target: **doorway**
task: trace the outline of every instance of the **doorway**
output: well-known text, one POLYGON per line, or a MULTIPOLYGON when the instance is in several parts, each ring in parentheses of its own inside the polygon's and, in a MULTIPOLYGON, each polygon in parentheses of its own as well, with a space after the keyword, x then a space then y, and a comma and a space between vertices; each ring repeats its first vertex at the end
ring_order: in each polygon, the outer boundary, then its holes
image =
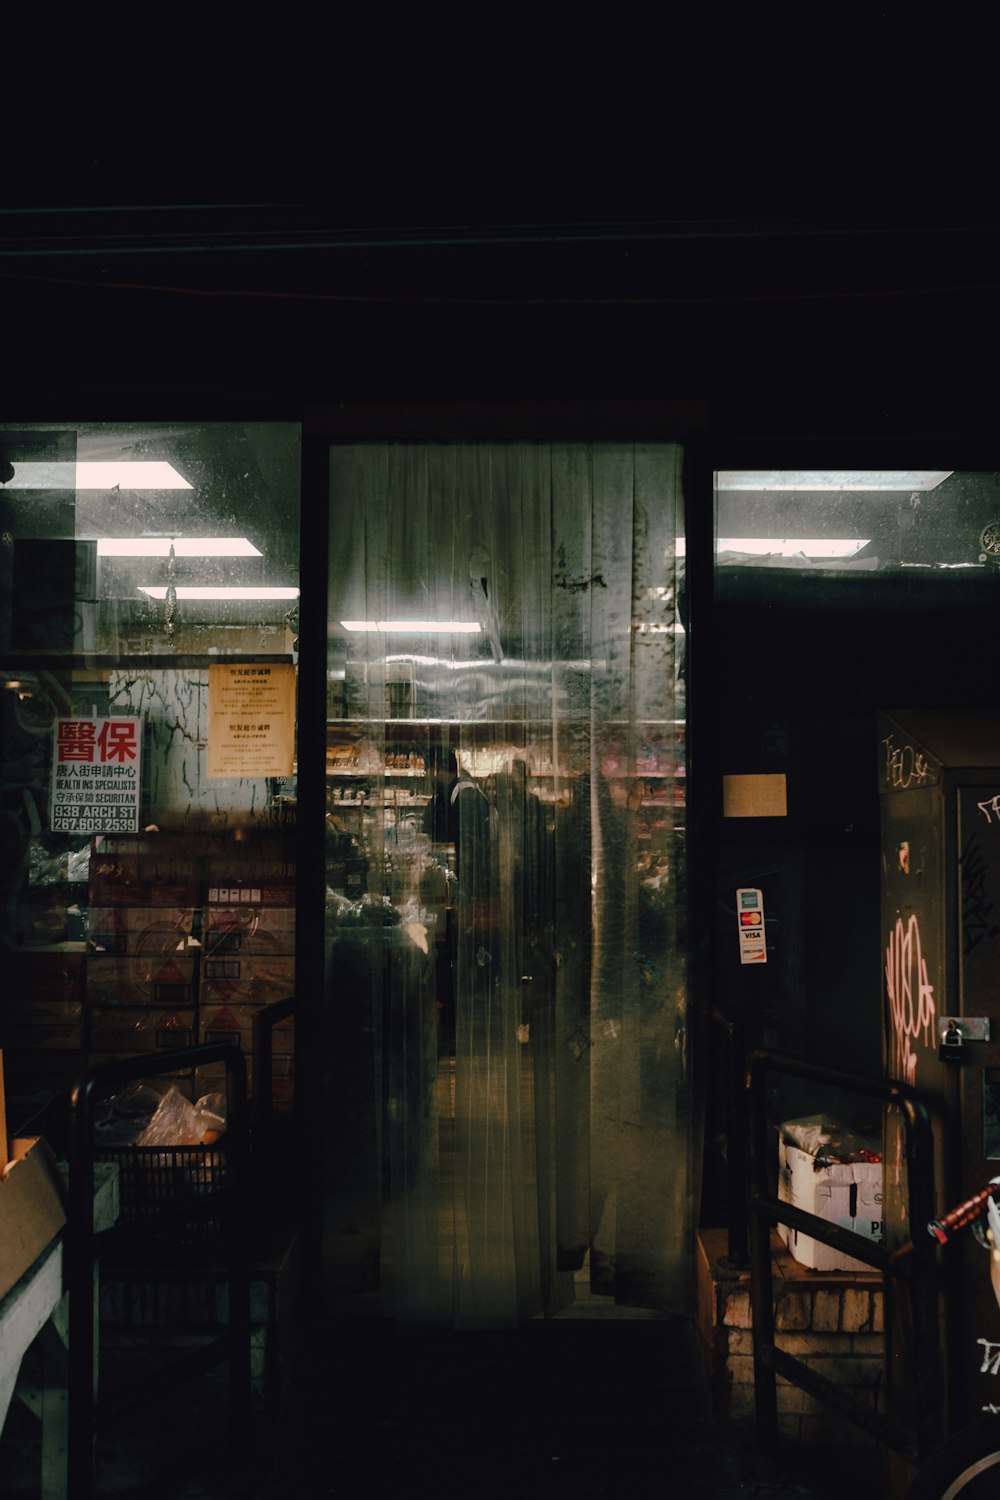
POLYGON ((402 1321, 498 1329, 565 1308, 581 1283, 611 1304, 671 1311, 689 1307, 697 1160, 689 1045, 685 910, 685 679, 680 449, 667 444, 363 444, 331 448, 326 771, 326 1008, 327 1118, 324 1267, 330 1297, 369 1295, 402 1321))

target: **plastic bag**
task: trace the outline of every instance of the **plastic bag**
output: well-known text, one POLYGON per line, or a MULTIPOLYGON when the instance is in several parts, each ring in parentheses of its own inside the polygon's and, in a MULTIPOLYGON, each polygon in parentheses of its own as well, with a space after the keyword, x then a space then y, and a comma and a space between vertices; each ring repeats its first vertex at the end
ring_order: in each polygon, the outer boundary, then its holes
POLYGON ((785 1141, 815 1158, 817 1170, 830 1163, 882 1162, 882 1143, 880 1135, 870 1132, 860 1132, 832 1120, 824 1115, 820 1114, 786 1121, 780 1127, 780 1133, 785 1141))
POLYGON ((133 1145, 155 1114, 161 1102, 161 1092, 146 1082, 138 1081, 129 1084, 121 1091, 103 1100, 95 1107, 94 1122, 94 1144, 102 1149, 133 1145))
POLYGON ((153 1117, 136 1142, 141 1146, 192 1146, 213 1143, 225 1129, 224 1113, 218 1113, 221 1095, 206 1095, 194 1105, 175 1087, 171 1087, 163 1096, 153 1117))

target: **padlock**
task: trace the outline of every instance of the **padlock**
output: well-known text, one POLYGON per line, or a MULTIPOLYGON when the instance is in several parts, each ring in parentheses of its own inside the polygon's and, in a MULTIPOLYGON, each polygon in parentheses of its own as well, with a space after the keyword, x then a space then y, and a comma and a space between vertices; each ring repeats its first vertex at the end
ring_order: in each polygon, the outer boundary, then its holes
POLYGON ((964 1039, 961 1031, 955 1020, 951 1019, 943 1036, 939 1048, 939 1059, 944 1062, 958 1064, 965 1062, 968 1055, 964 1047, 964 1039))

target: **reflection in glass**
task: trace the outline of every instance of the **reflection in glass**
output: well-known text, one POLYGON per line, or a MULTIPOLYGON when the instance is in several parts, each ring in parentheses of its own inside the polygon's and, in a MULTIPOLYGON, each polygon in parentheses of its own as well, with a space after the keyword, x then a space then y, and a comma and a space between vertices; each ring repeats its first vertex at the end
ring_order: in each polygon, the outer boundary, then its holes
POLYGON ((586 445, 360 446, 332 450, 327 842, 331 1141, 337 1149, 324 1239, 330 1293, 380 1290, 400 1317, 468 1326, 504 1326, 564 1306, 588 1266, 591 1291, 620 1303, 663 1309, 683 1305, 694 1192, 683 913, 684 841, 683 632, 678 564, 679 454, 676 448, 586 445))
POLYGON ((994 474, 967 472, 903 470, 726 470, 717 472, 717 559, 721 569, 760 568, 853 574, 919 571, 944 575, 963 569, 978 573, 993 568, 998 550, 992 539, 1000 533, 1000 491, 994 474))
MULTIPOLYGON (((274 663, 294 672, 298 558, 299 432, 293 424, 95 424, 0 427, 0 756, 0 941, 13 983, 0 1023, 9 1091, 16 1098, 67 1088, 92 1060, 200 1039, 231 1025, 247 1049, 255 1010, 294 989, 294 766, 287 777, 208 776, 210 672, 220 662, 274 663), (131 760, 142 769, 128 820, 122 815, 131 760), (73 777, 83 762, 108 761, 108 779, 73 777)), ((281 1060, 280 1102, 292 1098, 291 1027, 286 1026, 274 1049, 281 1060)))

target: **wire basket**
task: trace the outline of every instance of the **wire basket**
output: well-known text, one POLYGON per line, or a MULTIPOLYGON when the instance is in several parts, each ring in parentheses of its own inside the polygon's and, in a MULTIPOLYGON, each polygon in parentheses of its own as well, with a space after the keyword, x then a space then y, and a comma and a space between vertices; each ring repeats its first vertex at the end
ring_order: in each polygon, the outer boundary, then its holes
POLYGON ((115 1163, 119 1169, 120 1212, 117 1226, 124 1231, 158 1236, 161 1229, 185 1243, 200 1243, 219 1234, 227 1184, 227 1162, 223 1141, 206 1146, 105 1146, 95 1150, 95 1160, 115 1163))

